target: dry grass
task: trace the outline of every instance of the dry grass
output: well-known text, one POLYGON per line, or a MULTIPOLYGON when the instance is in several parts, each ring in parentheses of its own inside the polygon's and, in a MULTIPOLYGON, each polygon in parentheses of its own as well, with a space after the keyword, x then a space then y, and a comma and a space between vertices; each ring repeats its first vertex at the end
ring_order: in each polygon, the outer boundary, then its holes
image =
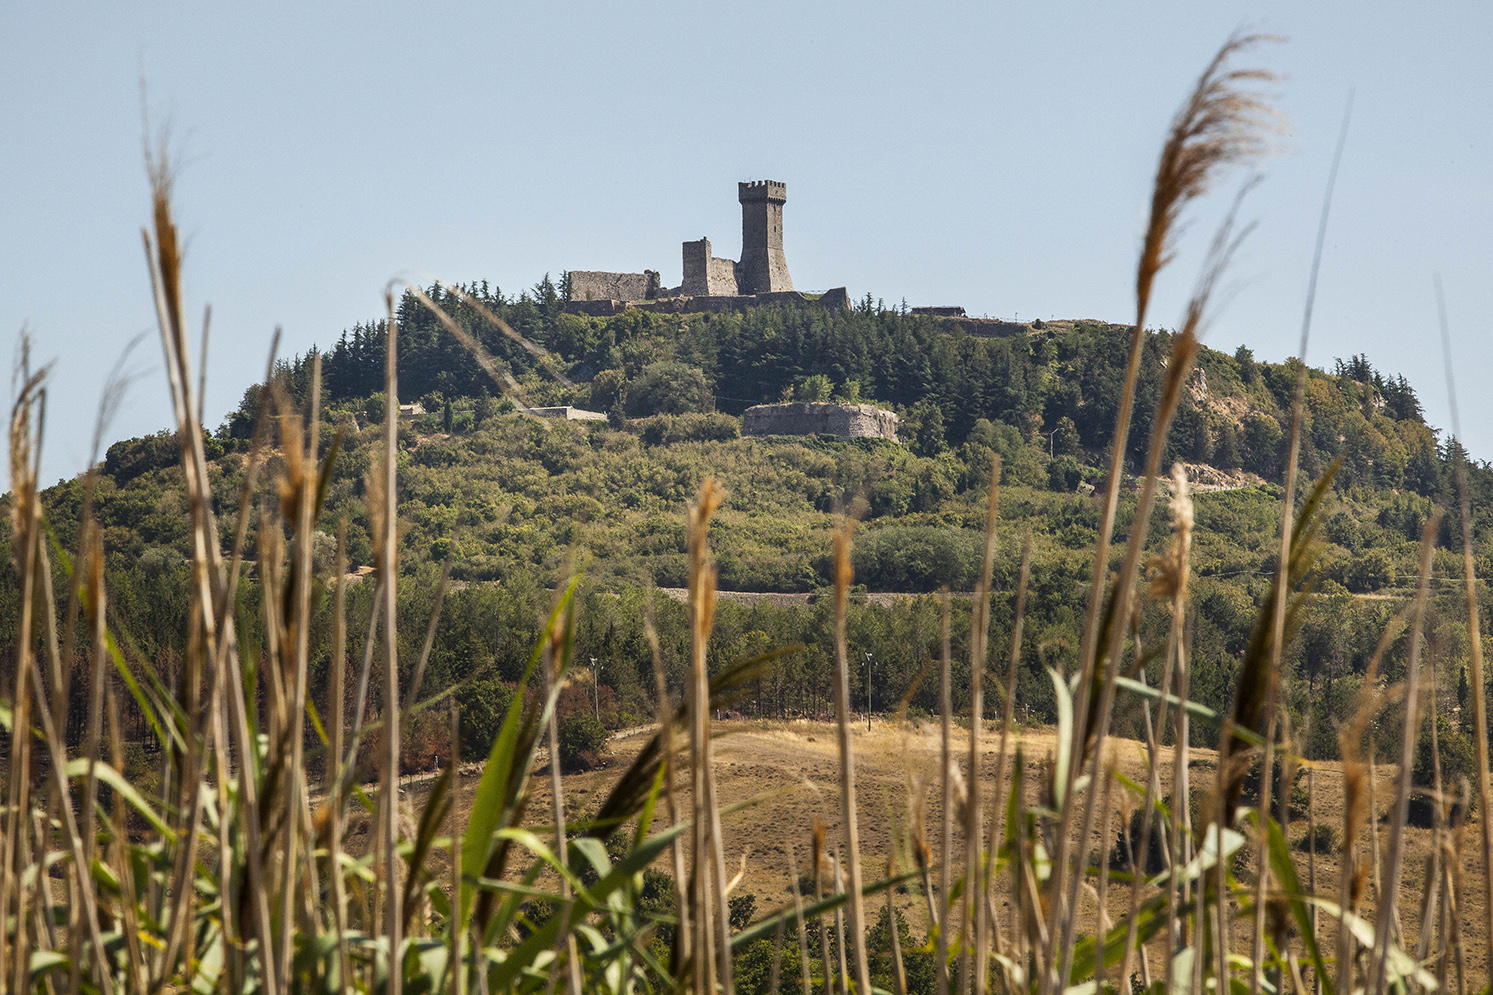
MULTIPOLYGON (((830 838, 844 831, 837 798, 838 759, 835 724, 803 721, 720 723, 713 750, 721 804, 760 800, 723 818, 723 852, 733 874, 745 867, 739 890, 756 895, 760 912, 792 905, 790 849, 799 868, 806 867, 814 825, 823 825, 830 838)), ((926 785, 928 811, 940 810, 940 737, 937 723, 900 724, 877 718, 869 735, 861 725, 854 730, 859 795, 862 800, 861 847, 865 865, 881 867, 889 856, 901 860, 907 835, 909 784, 926 785)), ((1018 745, 1024 757, 1026 802, 1038 803, 1047 760, 1058 749, 1058 729, 1052 726, 1019 730, 1005 761, 1006 775, 997 783, 999 737, 987 737, 980 758, 987 791, 999 798, 1012 788, 1011 757, 1018 745)), ((1488 969, 1482 865, 1470 858, 1457 873, 1462 894, 1460 910, 1470 976, 1488 969)), ((605 795, 618 769, 630 762, 648 737, 636 735, 614 740, 606 767, 562 778, 568 808, 584 813, 605 795)), ((1420 907, 1429 859, 1436 844, 1433 830, 1407 826, 1400 903, 1420 907)), ((1322 824, 1342 826, 1345 797, 1344 764, 1338 761, 1313 762, 1315 819, 1322 824)), ((1118 772, 1141 784, 1150 768, 1144 742, 1112 738, 1110 758, 1118 772)), ((1376 820, 1382 828, 1387 822, 1398 766, 1379 764, 1374 769, 1376 820)), ((894 903, 913 923, 924 921, 925 898, 915 886, 894 892, 894 903)), ((461 826, 477 779, 475 770, 462 775, 450 826, 461 826)), ((1190 751, 1194 777, 1202 778, 1217 768, 1217 750, 1196 747, 1190 751)), ((1317 875, 1321 882, 1337 882, 1341 858, 1333 851, 1316 855, 1317 875)), ((1107 906, 1110 922, 1121 922, 1127 914, 1128 889, 1111 886, 1107 906)), ((1136 804, 1116 802, 1112 809, 1110 846, 1136 804)), ((1080 905, 1078 931, 1088 934, 1097 924, 1097 906, 1091 901, 1080 905)), ((1010 909, 1009 882, 1001 877, 994 884, 998 909, 1010 909)), ((1407 916, 1405 943, 1412 948, 1419 943, 1420 922, 1407 916)), ((1234 921, 1235 944, 1249 943, 1251 923, 1234 921)), ((1333 920, 1326 916, 1321 941, 1329 947, 1337 943, 1333 920)), ((549 811, 548 789, 540 788, 535 795, 536 811, 549 811)), ((1173 764, 1165 758, 1158 771, 1162 784, 1171 784, 1173 764)), ((1293 844, 1308 832, 1305 819, 1292 822, 1293 844)), ((962 861, 964 834, 956 822, 954 852, 962 861)), ((410 790, 410 803, 417 808, 428 786, 410 790)), ((1149 945, 1153 968, 1160 962, 1161 941, 1149 945)), ((1367 831, 1359 840, 1361 858, 1369 854, 1367 831)), ((1102 839, 1096 831, 1086 850, 1097 851, 1102 839)), ((1363 908, 1371 919, 1376 906, 1370 894, 1363 908)), ((1482 819, 1476 817, 1466 832, 1479 833, 1482 819)), ((680 804, 690 804, 686 790, 680 804)))

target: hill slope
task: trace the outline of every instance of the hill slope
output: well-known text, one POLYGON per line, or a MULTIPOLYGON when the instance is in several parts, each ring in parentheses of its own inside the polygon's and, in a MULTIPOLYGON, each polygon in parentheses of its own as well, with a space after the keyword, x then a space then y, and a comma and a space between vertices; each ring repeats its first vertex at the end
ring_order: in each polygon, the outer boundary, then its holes
MULTIPOLYGON (((542 350, 523 350, 451 294, 431 293, 489 349, 529 403, 576 404, 611 412, 609 422, 571 423, 529 418, 493 396, 494 381, 408 296, 401 311, 401 389, 429 412, 402 423, 400 437, 402 546, 401 633, 423 633, 441 564, 458 583, 442 614, 425 693, 460 682, 465 715, 479 686, 513 679, 531 643, 547 590, 575 565, 586 571, 589 592, 578 653, 597 657, 619 721, 646 714, 653 681, 642 628, 646 586, 681 587, 685 573, 683 509, 706 475, 718 479, 729 495, 712 531, 723 590, 813 593, 829 583, 829 531, 836 507, 863 508, 853 565, 859 585, 915 597, 857 607, 851 628, 856 658, 871 660, 873 709, 936 704, 920 674, 939 644, 936 589, 972 590, 979 567, 988 473, 997 454, 1002 463, 995 588, 1010 590, 1025 535, 1032 536, 1033 574, 1021 684, 1022 707, 1050 719, 1052 693, 1042 665, 1062 667, 1075 655, 1098 512, 1087 492, 1099 479, 1129 332, 1096 322, 1065 323, 1003 338, 976 338, 931 319, 863 305, 835 315, 813 308, 688 315, 626 314, 604 319, 566 315, 542 290, 513 301, 478 287, 473 292, 542 350), (741 437, 734 410, 781 397, 875 399, 900 411, 907 442, 741 437), (570 382, 545 375, 542 358, 570 382)), ((1312 752, 1334 754, 1333 726, 1412 575, 1415 540, 1437 507, 1448 507, 1450 450, 1423 421, 1413 389, 1356 357, 1331 372, 1310 370, 1302 468, 1312 477, 1342 459, 1322 538, 1321 589, 1291 650, 1287 701, 1312 730, 1312 752)), ((1169 455, 1218 488, 1197 495, 1193 694, 1214 707, 1230 700, 1237 658, 1273 568, 1287 404, 1296 368, 1204 349, 1172 433, 1169 455)), ((187 519, 174 438, 167 433, 111 446, 95 496, 109 558, 115 617, 141 660, 161 661, 177 651, 184 625, 187 519)), ((365 479, 378 453, 382 327, 357 326, 324 355, 326 439, 342 433, 323 522, 345 522, 350 567, 370 562, 365 479)), ((808 644, 747 707, 762 714, 811 714, 826 707, 829 689, 827 611, 811 597, 807 605, 723 604, 718 621, 720 658, 797 642, 808 644)), ((278 390, 294 408, 309 392, 311 356, 280 363, 272 390, 259 386, 209 439, 216 495, 238 494, 261 410, 278 390)), ((1448 712, 1466 703, 1460 618, 1451 592, 1428 623, 1445 648, 1443 695, 1448 712)), ((1493 569, 1489 469, 1472 469, 1479 570, 1493 569)), ((1148 422, 1169 335, 1148 334, 1137 402, 1138 422, 1148 422)), ((83 485, 71 480, 44 496, 62 548, 69 548, 83 485)), ((685 625, 677 604, 659 598, 654 607, 671 676, 682 667, 685 625)), ((1434 577, 1448 583, 1460 573, 1458 527, 1443 520, 1434 577)), ((363 632, 373 593, 361 584, 352 597, 353 632, 363 632)), ((316 551, 317 571, 327 577, 336 545, 330 527, 316 551)), ((253 576, 244 587, 246 629, 258 624, 253 576)), ((994 625, 1009 625, 1010 596, 998 596, 994 625)), ((956 645, 968 630, 967 607, 955 606, 956 645)), ((1161 510, 1148 526, 1158 545, 1167 526, 1161 510)), ((1120 508, 1119 534, 1132 529, 1130 499, 1120 508)), ((247 547, 252 556, 262 538, 251 515, 247 547)), ((1394 678, 1404 648, 1396 644, 1386 666, 1394 678)), ((1143 633, 1164 624, 1143 610, 1143 633)))

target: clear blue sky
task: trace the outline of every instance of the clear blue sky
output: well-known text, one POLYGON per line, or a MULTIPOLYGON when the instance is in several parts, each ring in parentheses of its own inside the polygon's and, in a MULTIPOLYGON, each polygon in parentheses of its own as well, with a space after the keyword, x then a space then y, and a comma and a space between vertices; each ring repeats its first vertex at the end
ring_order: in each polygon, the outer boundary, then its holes
MULTIPOLYGON (((286 352, 329 343, 355 321, 378 316, 383 285, 394 276, 490 281, 511 292, 564 269, 656 269, 677 284, 681 241, 709 235, 721 256, 739 251, 738 179, 786 180, 785 247, 796 285, 921 304, 957 304, 989 316, 1131 318, 1134 261, 1158 147, 1171 113, 1219 43, 1241 25, 1289 36, 1256 57, 1283 76, 1276 90, 1291 123, 1245 211, 1259 226, 1233 271, 1235 292, 1208 334, 1209 345, 1277 360, 1295 352, 1317 216, 1344 103, 1357 94, 1322 273, 1309 363, 1365 352, 1378 368, 1412 378, 1435 425, 1450 426, 1431 278, 1441 272, 1449 299, 1465 435, 1477 458, 1493 457, 1493 352, 1486 347, 1493 289, 1493 8, 1469 4, 1101 3, 592 4, 0 3, 0 121, 0 333, 30 327, 41 359, 56 359, 44 473, 49 481, 85 468, 97 394, 123 346, 154 323, 138 231, 149 206, 141 161, 140 76, 154 115, 171 120, 184 161, 176 208, 188 242, 186 282, 194 316, 214 305, 207 420, 214 426, 261 372, 273 327, 283 325, 286 352)), ((110 440, 164 428, 171 418, 153 334, 131 364, 140 373, 112 427, 110 440)), ((1221 189, 1197 212, 1177 263, 1164 274, 1152 320, 1173 325, 1196 272, 1199 248, 1232 189, 1221 189)))

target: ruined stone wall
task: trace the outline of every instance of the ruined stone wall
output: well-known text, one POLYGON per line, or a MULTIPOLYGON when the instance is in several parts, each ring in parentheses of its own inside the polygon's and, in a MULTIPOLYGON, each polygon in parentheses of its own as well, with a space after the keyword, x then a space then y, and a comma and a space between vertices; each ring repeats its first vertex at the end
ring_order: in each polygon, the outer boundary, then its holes
POLYGON ((599 317, 608 317, 616 315, 628 307, 626 303, 611 299, 600 300, 572 300, 563 302, 562 308, 565 313, 599 317))
POLYGON ((569 274, 570 284, 570 296, 572 301, 613 300, 625 302, 643 301, 657 296, 659 288, 658 274, 652 270, 641 273, 623 273, 571 270, 569 274))
POLYGON ((707 277, 708 293, 714 296, 736 296, 739 292, 739 285, 737 275, 739 264, 734 260, 712 257, 708 261, 707 277))
POLYGON ((851 308, 852 304, 846 287, 838 287, 826 291, 820 295, 818 303, 824 308, 832 313, 837 313, 851 308))
POLYGON ((701 240, 682 243, 683 281, 678 290, 678 294, 690 296, 735 296, 738 292, 735 261, 713 257, 708 237, 701 240))
POLYGON ((894 412, 867 404, 854 405, 814 402, 796 402, 783 404, 757 405, 744 411, 742 430, 744 435, 833 435, 843 439, 867 437, 897 440, 898 417, 894 412))

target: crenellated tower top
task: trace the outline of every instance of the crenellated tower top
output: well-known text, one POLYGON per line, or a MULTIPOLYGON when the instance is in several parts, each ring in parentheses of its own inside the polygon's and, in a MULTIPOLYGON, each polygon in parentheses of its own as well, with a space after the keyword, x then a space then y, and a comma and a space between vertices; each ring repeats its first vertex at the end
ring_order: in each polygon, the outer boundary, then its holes
POLYGON ((738 183, 739 201, 743 203, 765 201, 780 204, 786 203, 786 184, 782 182, 773 180, 758 180, 738 183))

